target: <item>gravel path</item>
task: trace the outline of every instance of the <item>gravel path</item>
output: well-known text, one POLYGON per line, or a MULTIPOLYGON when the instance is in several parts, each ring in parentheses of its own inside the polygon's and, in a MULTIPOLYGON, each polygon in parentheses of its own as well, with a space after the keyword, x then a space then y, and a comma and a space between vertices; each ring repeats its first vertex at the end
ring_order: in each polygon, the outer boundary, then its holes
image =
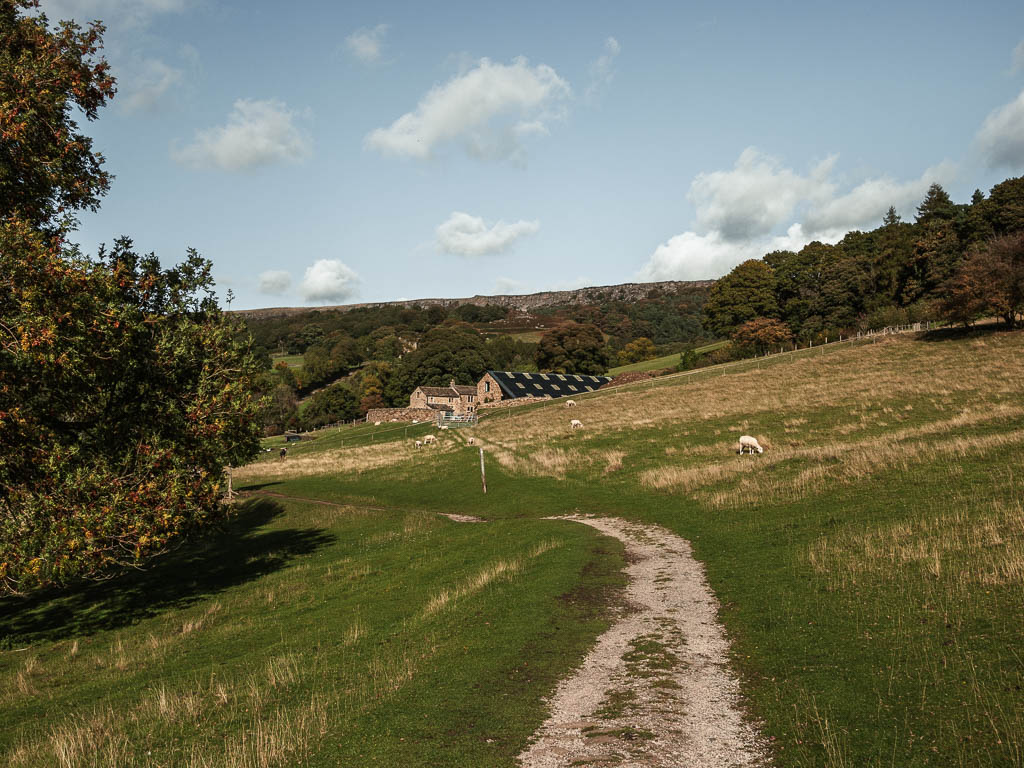
POLYGON ((523 768, 551 768, 569 766, 724 768, 770 765, 762 738, 740 712, 738 684, 727 665, 728 642, 717 620, 717 602, 706 582, 702 566, 693 558, 689 542, 662 528, 631 523, 616 518, 564 517, 590 526, 625 543, 628 562, 627 608, 571 677, 561 682, 551 701, 551 715, 519 758, 523 768))

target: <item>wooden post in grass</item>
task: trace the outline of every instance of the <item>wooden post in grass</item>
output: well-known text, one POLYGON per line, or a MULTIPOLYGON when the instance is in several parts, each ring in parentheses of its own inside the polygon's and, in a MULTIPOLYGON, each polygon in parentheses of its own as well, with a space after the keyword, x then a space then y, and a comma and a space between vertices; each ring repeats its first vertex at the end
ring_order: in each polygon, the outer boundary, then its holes
POLYGON ((482 485, 483 493, 486 494, 487 492, 485 471, 484 460, 484 453, 482 445, 479 449, 480 461, 480 465, 482 485))

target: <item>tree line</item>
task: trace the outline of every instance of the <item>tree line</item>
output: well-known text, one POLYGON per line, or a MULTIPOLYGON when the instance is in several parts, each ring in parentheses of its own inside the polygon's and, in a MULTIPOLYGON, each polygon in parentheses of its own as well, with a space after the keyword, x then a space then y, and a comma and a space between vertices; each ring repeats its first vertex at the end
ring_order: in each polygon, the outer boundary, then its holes
POLYGON ((954 204, 940 184, 932 184, 913 222, 903 222, 891 206, 880 227, 868 232, 852 231, 836 244, 813 242, 798 251, 776 251, 740 264, 713 286, 704 309, 704 326, 715 335, 732 338, 740 347, 765 349, 794 340, 807 342, 869 329, 928 320, 969 324, 985 316, 999 316, 1011 327, 1020 322, 1024 309, 1024 178, 1012 178, 994 186, 987 197, 977 190, 968 204, 954 204))

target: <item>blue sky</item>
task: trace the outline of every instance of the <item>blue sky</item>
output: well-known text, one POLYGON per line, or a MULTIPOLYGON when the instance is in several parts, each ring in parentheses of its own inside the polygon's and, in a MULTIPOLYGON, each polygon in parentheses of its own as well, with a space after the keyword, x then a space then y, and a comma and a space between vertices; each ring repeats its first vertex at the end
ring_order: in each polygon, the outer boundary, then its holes
POLYGON ((213 261, 219 292, 234 291, 234 309, 532 291, 631 281, 716 278, 744 259, 878 225, 889 204, 910 219, 930 182, 942 182, 956 202, 1024 170, 1024 3, 532 3, 281 3, 208 0, 43 0, 50 18, 104 19, 108 56, 119 79, 119 95, 88 130, 116 178, 99 214, 83 214, 77 239, 88 252, 124 233, 169 265, 194 247, 213 261))

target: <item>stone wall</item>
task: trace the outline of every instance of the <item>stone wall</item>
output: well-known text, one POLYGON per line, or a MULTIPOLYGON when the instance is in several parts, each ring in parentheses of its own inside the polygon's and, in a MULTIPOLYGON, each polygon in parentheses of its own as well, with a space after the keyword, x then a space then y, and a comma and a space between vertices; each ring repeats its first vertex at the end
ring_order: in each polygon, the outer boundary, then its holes
POLYGON ((513 398, 480 404, 479 410, 506 408, 529 404, 539 402, 549 401, 553 399, 549 397, 533 397, 529 396, 527 397, 513 398))
POLYGON ((437 410, 426 408, 383 408, 381 409, 372 409, 367 412, 366 419, 367 423, 374 423, 378 421, 386 423, 396 420, 400 422, 411 422, 415 420, 421 422, 435 422, 438 414, 437 410))

